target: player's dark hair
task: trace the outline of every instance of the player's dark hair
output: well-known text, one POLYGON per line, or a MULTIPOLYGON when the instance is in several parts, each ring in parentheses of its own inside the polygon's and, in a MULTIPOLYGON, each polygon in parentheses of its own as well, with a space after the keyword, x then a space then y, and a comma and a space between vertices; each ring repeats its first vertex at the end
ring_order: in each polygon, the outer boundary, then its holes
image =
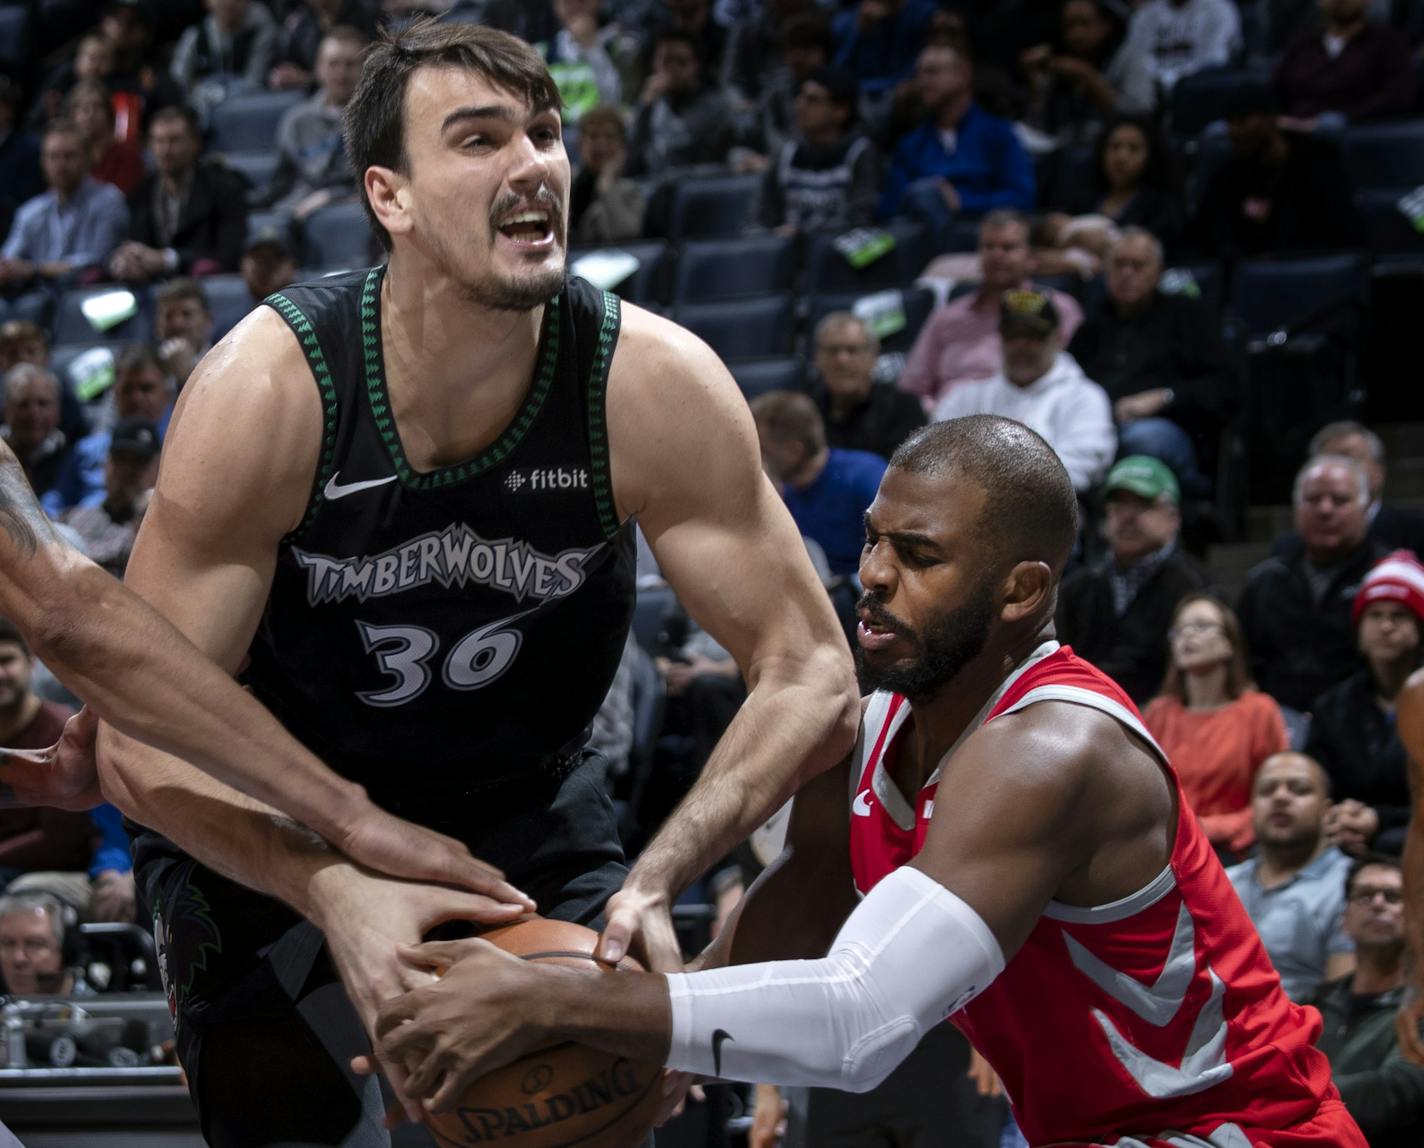
POLYGON ((932 424, 914 432, 893 454, 889 466, 906 472, 937 477, 951 473, 966 477, 986 491, 986 498, 975 537, 998 562, 1043 561, 1059 576, 1070 555, 1078 532, 1077 498, 1071 480, 1055 452, 1044 439, 1020 422, 992 415, 974 415, 932 424))
POLYGON ((401 29, 389 29, 367 51, 362 76, 344 114, 345 147, 362 190, 362 202, 371 226, 385 251, 391 250, 391 238, 375 216, 364 190, 364 172, 373 165, 405 173, 408 169, 404 132, 404 101, 410 77, 422 66, 444 66, 476 72, 493 84, 522 98, 535 113, 561 106, 559 92, 541 55, 525 42, 503 31, 476 24, 441 24, 426 18, 401 29))

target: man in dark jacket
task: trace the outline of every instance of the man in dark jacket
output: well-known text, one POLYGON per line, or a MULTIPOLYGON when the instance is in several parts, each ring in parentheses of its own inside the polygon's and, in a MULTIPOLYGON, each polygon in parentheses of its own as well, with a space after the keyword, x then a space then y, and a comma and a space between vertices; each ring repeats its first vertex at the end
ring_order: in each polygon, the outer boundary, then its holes
POLYGON ((912 431, 926 424, 926 414, 917 398, 891 385, 874 383, 873 375, 880 344, 875 334, 862 319, 848 311, 829 312, 815 327, 815 363, 820 380, 812 393, 825 422, 827 441, 830 447, 871 452, 887 459, 912 431))
POLYGON ((196 118, 191 109, 175 106, 156 112, 150 127, 150 145, 156 168, 131 196, 128 241, 118 247, 108 265, 115 278, 140 283, 179 274, 235 273, 245 244, 247 223, 246 186, 239 176, 220 166, 198 162, 202 139, 196 118))
POLYGON ((1325 1025, 1317 1046, 1328 1058, 1343 1101, 1374 1148, 1413 1148, 1424 1141, 1424 1067, 1408 1062, 1400 1052, 1394 1028, 1395 1015, 1404 996, 1405 913, 1403 876, 1397 860, 1368 854, 1349 869, 1346 878, 1345 933, 1355 942, 1356 966, 1354 973, 1323 985, 1312 1003, 1320 1010, 1325 1025))
POLYGON ((1111 469, 1104 484, 1106 507, 1105 527, 1111 550, 1104 562, 1068 576, 1060 588, 1056 621, 1059 638, 1116 680, 1139 705, 1156 694, 1166 670, 1167 632, 1176 603, 1186 594, 1201 589, 1208 580, 1198 564, 1178 548, 1180 489, 1173 472, 1159 460, 1141 455, 1124 458, 1111 469))
POLYGON ((1294 497, 1295 523, 1303 544, 1298 555, 1268 558, 1250 571, 1238 608, 1256 682, 1285 708, 1304 714, 1324 691, 1361 668, 1352 622, 1353 599, 1362 580, 1384 551, 1367 537, 1368 477, 1358 462, 1344 456, 1326 455, 1310 460, 1296 477, 1294 497))

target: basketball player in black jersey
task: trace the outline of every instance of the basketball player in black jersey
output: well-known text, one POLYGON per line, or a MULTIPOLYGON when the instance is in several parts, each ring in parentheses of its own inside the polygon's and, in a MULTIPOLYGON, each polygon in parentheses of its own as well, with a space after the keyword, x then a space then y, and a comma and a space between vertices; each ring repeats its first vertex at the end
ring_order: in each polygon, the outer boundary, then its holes
MULTIPOLYGON (((683 887, 760 823, 805 777, 833 765, 853 744, 859 705, 848 651, 788 515, 762 472, 752 419, 724 366, 688 332, 564 276, 569 164, 560 136, 557 92, 540 57, 521 42, 481 26, 425 24, 373 49, 347 115, 348 149, 389 264, 274 295, 207 356, 185 389, 127 577, 201 649, 244 680, 298 739, 392 812, 457 836, 553 917, 590 922, 606 911, 603 952, 611 957, 637 939, 660 968, 677 962, 668 906, 683 887), (749 698, 684 804, 626 874, 598 760, 580 747, 619 658, 632 608, 631 521, 636 518, 689 612, 738 659, 749 698)), ((104 782, 145 827, 134 844, 139 887, 154 914, 183 1059, 213 1145, 384 1144, 377 1098, 347 1068, 380 1004, 422 976, 399 963, 395 948, 451 917, 506 921, 528 905, 395 881, 318 850, 257 806, 184 764, 101 727, 104 782)))

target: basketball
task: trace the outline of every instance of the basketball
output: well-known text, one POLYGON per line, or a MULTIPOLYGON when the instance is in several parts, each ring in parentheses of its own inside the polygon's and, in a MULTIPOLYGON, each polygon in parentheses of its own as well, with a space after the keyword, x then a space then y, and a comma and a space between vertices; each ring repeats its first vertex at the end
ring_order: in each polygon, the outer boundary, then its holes
MULTIPOLYGON (((425 1124, 441 1148, 496 1145, 518 1148, 639 1148, 647 1140, 660 1106, 662 1066, 633 1061, 578 1044, 564 1043, 530 1054, 479 1079, 452 1112, 426 1117, 425 1124)), ((592 957, 599 934, 583 926, 536 918, 480 934, 482 938, 523 959, 573 967, 602 969, 605 976, 617 976, 618 971, 592 957)), ((640 970, 640 964, 626 956, 617 969, 640 970)))

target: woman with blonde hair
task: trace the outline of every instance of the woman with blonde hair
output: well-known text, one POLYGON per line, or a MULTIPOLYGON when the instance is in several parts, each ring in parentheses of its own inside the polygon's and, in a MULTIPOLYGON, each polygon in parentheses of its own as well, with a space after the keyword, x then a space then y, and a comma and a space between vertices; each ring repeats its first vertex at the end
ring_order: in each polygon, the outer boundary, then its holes
POLYGON ((1147 727, 1165 751, 1179 775, 1185 796, 1212 844, 1226 861, 1238 859, 1254 842, 1250 796, 1255 772, 1266 758, 1290 746, 1282 713, 1273 699, 1257 690, 1250 676, 1244 640, 1237 616, 1223 601, 1209 592, 1186 595, 1177 605, 1168 634, 1171 660, 1161 693, 1147 707, 1144 716, 1147 727))

